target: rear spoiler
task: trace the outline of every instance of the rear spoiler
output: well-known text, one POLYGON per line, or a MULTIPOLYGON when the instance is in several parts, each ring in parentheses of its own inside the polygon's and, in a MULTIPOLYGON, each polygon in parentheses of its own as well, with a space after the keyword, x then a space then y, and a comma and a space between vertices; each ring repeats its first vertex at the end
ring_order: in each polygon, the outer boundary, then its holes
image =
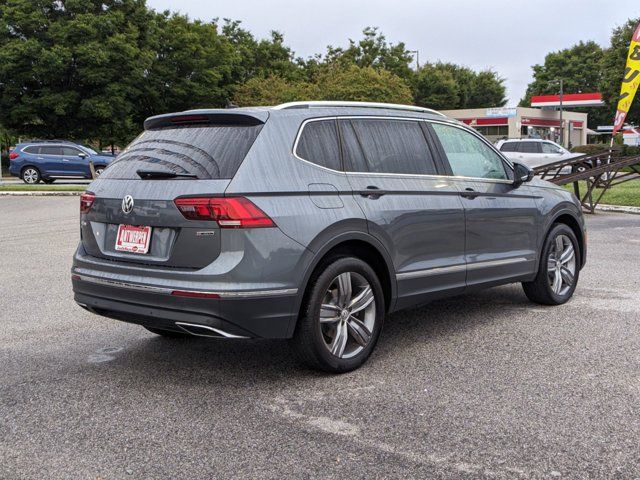
POLYGON ((264 124, 270 115, 266 110, 262 111, 258 110, 243 112, 224 110, 194 110, 183 112, 159 115, 151 117, 145 120, 144 125, 144 130, 151 130, 165 128, 189 126, 225 125, 230 126, 256 126, 264 124))

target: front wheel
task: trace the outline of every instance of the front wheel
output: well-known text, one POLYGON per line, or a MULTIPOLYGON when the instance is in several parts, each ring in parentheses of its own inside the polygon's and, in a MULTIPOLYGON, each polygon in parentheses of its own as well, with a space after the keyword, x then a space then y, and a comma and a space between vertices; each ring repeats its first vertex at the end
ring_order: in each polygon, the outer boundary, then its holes
POLYGON ((539 270, 535 279, 531 282, 522 282, 525 294, 531 301, 545 305, 559 305, 568 301, 572 296, 576 288, 579 276, 579 247, 577 239, 573 231, 566 224, 556 224, 549 233, 543 247, 539 270))
POLYGON ((384 295, 379 279, 371 267, 362 260, 352 257, 342 257, 326 263, 312 279, 304 301, 296 330, 292 342, 295 350, 302 361, 311 367, 334 373, 341 373, 356 369, 366 361, 376 344, 381 331, 385 313, 384 295))

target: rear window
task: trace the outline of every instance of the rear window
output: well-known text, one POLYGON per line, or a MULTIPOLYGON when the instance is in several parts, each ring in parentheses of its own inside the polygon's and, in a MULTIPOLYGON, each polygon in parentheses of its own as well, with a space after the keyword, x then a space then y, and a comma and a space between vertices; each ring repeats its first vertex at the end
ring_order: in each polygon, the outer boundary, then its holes
POLYGON ((33 154, 38 154, 39 152, 39 147, 37 146, 30 146, 25 148, 22 150, 26 153, 33 154))
POLYGON ((189 126, 151 130, 146 130, 127 147, 110 165, 101 176, 101 178, 115 179, 138 179, 137 170, 169 171, 180 174, 195 174, 198 179, 232 179, 260 131, 263 125, 214 125, 212 126, 189 126))
POLYGON ((506 142, 501 145, 500 150, 500 151, 505 152, 517 152, 518 150, 518 146, 517 142, 506 142))

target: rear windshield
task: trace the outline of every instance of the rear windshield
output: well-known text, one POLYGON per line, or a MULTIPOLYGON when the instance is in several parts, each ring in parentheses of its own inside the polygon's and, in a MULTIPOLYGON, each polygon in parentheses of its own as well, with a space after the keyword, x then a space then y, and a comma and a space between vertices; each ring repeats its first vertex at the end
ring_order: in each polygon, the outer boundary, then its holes
POLYGON ((103 172, 100 178, 119 179, 138 179, 137 170, 167 171, 179 174, 194 174, 199 179, 232 179, 263 126, 261 125, 254 126, 234 125, 215 125, 213 126, 191 126, 146 130, 129 145, 103 172))

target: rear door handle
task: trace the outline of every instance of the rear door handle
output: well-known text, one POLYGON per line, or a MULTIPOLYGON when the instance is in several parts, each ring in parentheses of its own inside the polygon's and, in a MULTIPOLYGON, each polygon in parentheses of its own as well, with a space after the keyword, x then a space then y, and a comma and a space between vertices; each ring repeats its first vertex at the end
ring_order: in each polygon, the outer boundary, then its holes
POLYGON ((473 188, 467 187, 463 193, 462 191, 460 195, 464 198, 473 199, 474 199, 479 195, 473 188))
POLYGON ((360 195, 366 198, 375 199, 377 199, 382 196, 386 194, 387 193, 379 188, 379 187, 371 185, 367 186, 365 191, 360 191, 360 195))

